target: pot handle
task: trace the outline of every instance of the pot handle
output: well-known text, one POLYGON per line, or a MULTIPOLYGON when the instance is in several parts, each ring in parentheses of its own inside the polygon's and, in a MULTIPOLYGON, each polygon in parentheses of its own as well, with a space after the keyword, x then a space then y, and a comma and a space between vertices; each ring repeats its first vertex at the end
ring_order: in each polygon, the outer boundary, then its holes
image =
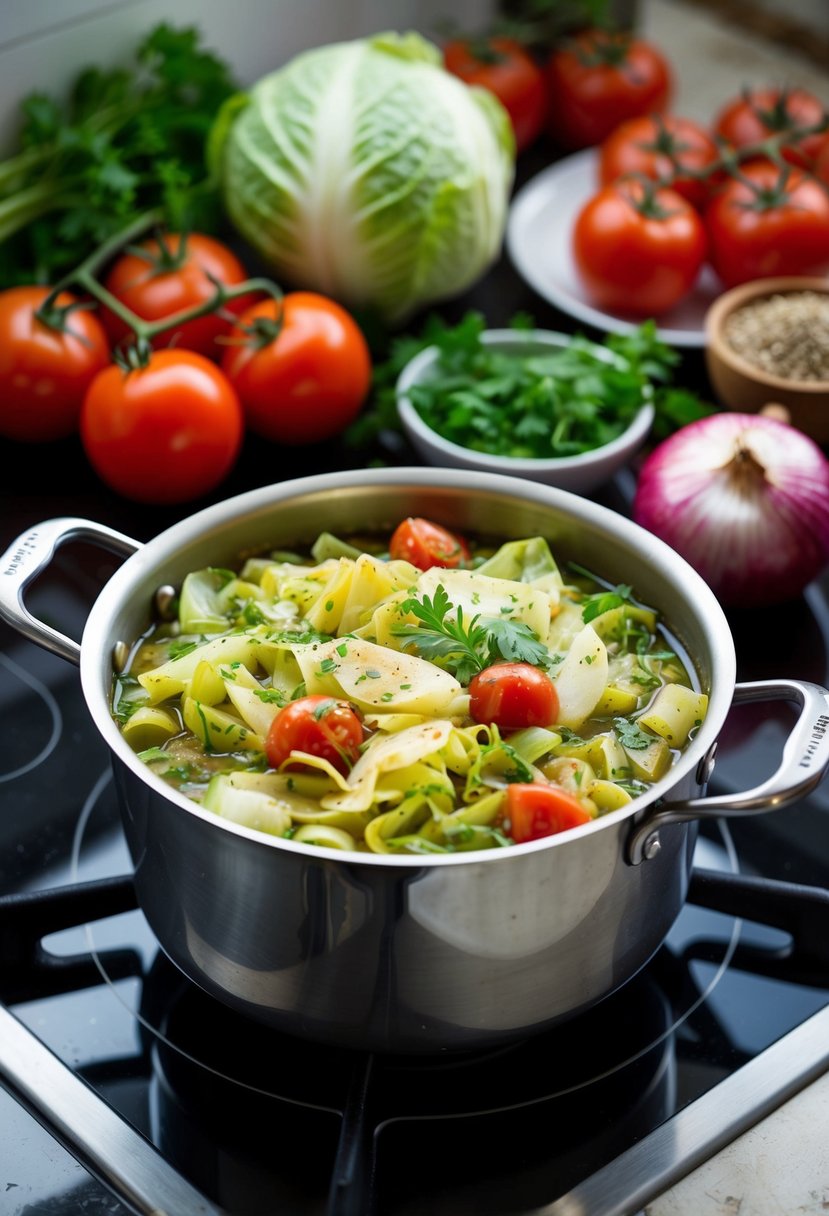
POLYGON ((35 525, 17 538, 0 558, 0 618, 30 640, 76 664, 80 663, 80 647, 77 642, 33 616, 24 605, 23 594, 27 586, 49 566, 60 546, 72 540, 90 541, 118 555, 130 556, 143 546, 124 534, 94 522, 72 517, 60 517, 35 525))
MULTIPOLYGON (((829 690, 814 683, 789 678, 736 684, 733 704, 770 700, 786 700, 801 705, 799 717, 785 744, 779 767, 766 781, 748 791, 672 802, 658 802, 636 822, 628 843, 628 860, 633 866, 657 856, 661 848, 659 828, 668 824, 713 818, 746 816, 778 809, 808 795, 820 782, 829 766, 829 690)), ((714 765, 715 743, 702 762, 698 781, 704 786, 714 765)))

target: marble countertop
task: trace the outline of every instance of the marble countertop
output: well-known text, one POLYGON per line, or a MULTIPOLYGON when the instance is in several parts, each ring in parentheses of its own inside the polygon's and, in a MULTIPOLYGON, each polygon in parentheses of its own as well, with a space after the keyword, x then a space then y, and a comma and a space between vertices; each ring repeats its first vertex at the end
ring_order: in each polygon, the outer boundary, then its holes
POLYGON ((829 1212, 829 1077, 828 1073, 809 1085, 774 1112, 648 1205, 639 1216, 817 1216, 829 1212))

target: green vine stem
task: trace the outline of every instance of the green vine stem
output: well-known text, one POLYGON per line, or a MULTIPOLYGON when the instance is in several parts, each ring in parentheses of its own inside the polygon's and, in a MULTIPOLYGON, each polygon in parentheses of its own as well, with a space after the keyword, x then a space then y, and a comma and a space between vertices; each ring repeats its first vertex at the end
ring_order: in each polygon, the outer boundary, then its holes
POLYGON ((215 289, 212 297, 200 304, 152 322, 140 317, 120 301, 98 281, 99 272, 119 250, 128 245, 162 222, 162 212, 150 211, 104 242, 55 285, 36 313, 45 323, 52 324, 48 319, 58 312, 56 302, 59 295, 70 288, 81 288, 120 319, 134 334, 133 351, 141 352, 137 361, 129 352, 123 362, 132 368, 145 364, 150 352, 152 339, 168 330, 216 311, 231 301, 248 294, 266 294, 279 304, 283 297, 282 289, 271 280, 259 276, 229 287, 210 277, 215 289))

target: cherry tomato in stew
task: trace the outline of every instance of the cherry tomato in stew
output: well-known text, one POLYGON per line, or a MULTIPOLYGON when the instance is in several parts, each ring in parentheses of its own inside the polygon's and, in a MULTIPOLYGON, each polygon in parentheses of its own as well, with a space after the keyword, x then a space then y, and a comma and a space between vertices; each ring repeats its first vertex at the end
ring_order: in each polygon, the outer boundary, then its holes
POLYGON ((423 518, 409 517, 399 524, 389 541, 389 554, 392 559, 404 559, 423 571, 433 567, 458 568, 470 560, 470 551, 465 541, 441 526, 423 518))
POLYGON ((780 167, 770 161, 757 160, 742 165, 739 178, 730 178, 712 200, 704 215, 709 236, 711 264, 724 286, 730 287, 762 277, 820 274, 829 267, 829 192, 814 178, 793 166, 780 167))
POLYGON ((710 133, 694 120, 666 114, 641 116, 623 122, 604 140, 599 150, 599 180, 601 185, 606 185, 625 175, 640 174, 652 180, 667 184, 697 208, 702 207, 710 192, 711 181, 700 175, 719 158, 718 148, 710 133))
POLYGON ((824 116, 824 108, 819 99, 807 90, 800 88, 785 89, 768 87, 745 91, 727 103, 714 119, 714 131, 720 138, 733 147, 740 149, 759 144, 771 136, 783 136, 781 151, 784 158, 802 167, 811 167, 823 137, 819 132, 795 139, 792 133, 800 129, 820 124, 824 116))
POLYGON ((78 302, 70 293, 61 293, 43 320, 36 314, 51 293, 47 286, 18 286, 0 292, 0 435, 14 441, 37 443, 53 441, 67 437, 76 431, 82 404, 87 388, 97 374, 108 366, 110 358, 109 344, 103 328, 94 314, 87 309, 74 307, 78 302))
POLYGON ((492 36, 478 39, 452 40, 444 46, 444 63, 447 70, 470 85, 486 88, 497 97, 509 114, 516 141, 516 149, 519 153, 536 141, 544 126, 546 107, 546 93, 542 69, 519 43, 510 37, 492 36))
POLYGON ((230 471, 240 450, 244 427, 242 409, 234 389, 216 364, 193 351, 153 351, 146 366, 127 371, 115 364, 97 375, 88 389, 81 412, 80 433, 86 455, 101 479, 117 492, 136 501, 160 504, 190 501, 214 489, 230 471))
POLYGON ((514 783, 507 785, 504 818, 509 820, 508 833, 516 843, 522 843, 555 834, 588 822, 593 818, 583 807, 576 796, 558 787, 550 785, 514 783))
POLYGON ((701 217, 689 203, 672 189, 647 186, 637 178, 617 180, 594 194, 578 213, 573 229, 572 252, 585 292, 600 309, 632 316, 656 317, 672 308, 690 292, 705 261, 707 249, 706 231, 701 217))
POLYGON ((324 441, 341 433, 356 417, 368 393, 373 372, 368 344, 358 324, 343 307, 321 294, 299 291, 287 294, 280 302, 268 298, 245 311, 229 336, 221 366, 238 391, 250 429, 266 439, 291 445, 324 441))
POLYGON ((361 720, 351 704, 325 695, 318 694, 303 697, 291 702, 277 713, 268 732, 265 746, 268 763, 273 767, 279 767, 294 751, 305 752, 328 761, 340 772, 347 773, 359 757, 364 736, 361 720))
MULTIPOLYGON (((137 245, 135 251, 124 251, 114 262, 104 280, 104 287, 141 319, 154 322, 206 303, 217 296, 215 281, 229 287, 243 283, 248 276, 245 268, 231 249, 213 237, 200 233, 172 234, 137 245)), ((161 332, 151 342, 156 349, 179 348, 195 351, 214 359, 220 359, 223 349, 216 339, 229 333, 233 321, 217 310, 161 332)), ((132 332, 119 317, 105 308, 101 316, 114 345, 128 338, 132 332)), ((221 312, 237 315, 252 304, 252 296, 246 295, 223 304, 221 312)))
POLYGON ((650 42, 626 33, 598 29, 585 31, 553 52, 545 67, 548 102, 548 133, 557 146, 572 151, 600 144, 620 123, 634 117, 661 112, 667 109, 673 92, 673 72, 664 54, 650 42))
POLYGON ((558 696, 553 682, 543 671, 527 663, 498 663, 485 669, 473 677, 469 685, 470 701, 470 713, 475 722, 492 723, 503 729, 521 729, 533 726, 549 726, 556 721, 559 708, 558 696))

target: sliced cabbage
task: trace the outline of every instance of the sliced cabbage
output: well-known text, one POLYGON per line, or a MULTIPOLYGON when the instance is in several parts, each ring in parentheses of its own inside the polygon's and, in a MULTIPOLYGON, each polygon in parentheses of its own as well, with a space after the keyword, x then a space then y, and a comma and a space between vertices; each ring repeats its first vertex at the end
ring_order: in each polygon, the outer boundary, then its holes
POLYGON ((324 643, 297 646, 294 652, 309 694, 318 693, 345 697, 365 711, 409 712, 440 718, 462 687, 453 676, 425 660, 391 650, 360 638, 348 637, 324 643))
POLYGON ((255 631, 245 631, 215 638, 201 644, 149 671, 138 674, 138 680, 149 696, 150 701, 154 704, 184 692, 200 663, 205 660, 213 664, 225 664, 239 663, 255 666, 259 649, 263 640, 263 635, 255 631))
POLYGON ((531 583, 547 592, 553 603, 557 603, 563 582, 560 572, 546 540, 540 536, 505 543, 489 558, 477 567, 476 573, 520 582, 531 583))
MULTIPOLYGON (((433 720, 392 734, 377 734, 348 774, 346 790, 324 796, 321 803, 328 810, 367 810, 372 804, 378 779, 381 773, 405 769, 428 756, 438 753, 445 743, 453 727, 449 721, 433 720)), ((402 781, 402 789, 386 792, 387 798, 398 792, 402 795, 414 779, 410 776, 402 781)), ((450 797, 452 792, 449 782, 444 782, 450 797)))
POLYGON ((554 681, 559 700, 559 711, 556 724, 575 730, 589 717, 601 698, 607 683, 608 671, 607 647, 589 623, 576 634, 564 659, 554 674, 554 681))

